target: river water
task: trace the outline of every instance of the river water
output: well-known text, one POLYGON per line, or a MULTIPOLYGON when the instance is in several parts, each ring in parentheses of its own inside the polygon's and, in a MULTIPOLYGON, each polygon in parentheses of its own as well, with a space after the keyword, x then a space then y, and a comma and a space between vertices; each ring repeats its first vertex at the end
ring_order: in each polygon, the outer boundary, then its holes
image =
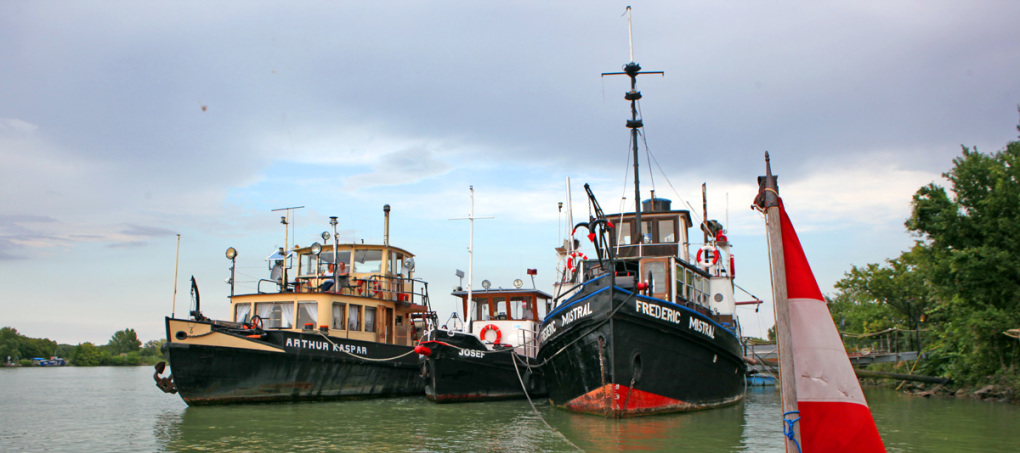
MULTIPOLYGON (((163 394, 154 385, 150 367, 53 368, 0 368, 0 452, 73 451, 135 452, 374 451, 460 452, 465 451, 608 451, 783 452, 779 395, 775 388, 749 389, 745 401, 731 407, 695 413, 612 420, 553 409, 544 401, 536 402, 541 418, 526 401, 437 405, 419 397, 338 402, 188 408, 178 396, 163 394)), ((906 396, 887 389, 866 389, 866 395, 884 441, 889 452, 1020 452, 1020 406, 963 399, 928 399, 906 396)))

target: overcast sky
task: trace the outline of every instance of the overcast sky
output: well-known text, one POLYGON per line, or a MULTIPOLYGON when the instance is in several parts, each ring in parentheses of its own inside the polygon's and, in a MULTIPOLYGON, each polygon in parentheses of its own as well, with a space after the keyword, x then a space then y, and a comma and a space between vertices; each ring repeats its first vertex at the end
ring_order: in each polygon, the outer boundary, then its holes
MULTIPOLYGON (((63 343, 106 343, 115 331, 134 327, 143 341, 161 338, 165 314, 186 315, 190 302, 187 279, 194 274, 202 291, 203 311, 212 318, 228 318, 225 248, 238 248, 238 291, 247 291, 268 274, 263 259, 284 241, 277 208, 296 206, 296 241, 306 246, 329 228, 328 216, 338 216, 344 239, 382 240, 382 205, 392 205, 391 242, 417 254, 418 276, 429 281, 433 303, 445 319, 454 306, 455 269, 467 269, 468 222, 470 203, 468 186, 476 187, 476 214, 495 217, 475 222, 475 286, 484 278, 504 287, 536 267, 538 288, 551 292, 563 220, 555 205, 565 199, 565 178, 573 182, 576 219, 586 217, 582 185, 589 182, 607 212, 618 212, 629 187, 626 77, 600 77, 630 62, 624 2, 387 1, 383 2, 34 2, 0 1, 0 325, 63 343), (176 236, 181 234, 177 305, 173 307, 176 236)), ((745 331, 761 335, 773 322, 763 219, 749 208, 768 149, 786 204, 825 294, 849 268, 897 256, 915 239, 903 228, 912 194, 924 184, 939 182, 964 144, 992 153, 1016 138, 1020 97, 1020 1, 711 2, 633 1, 634 58, 646 70, 666 73, 638 79, 651 165, 642 157, 642 186, 700 214, 702 182, 708 184, 710 217, 726 222, 735 248, 738 285, 770 302, 759 311, 740 309, 745 331)))

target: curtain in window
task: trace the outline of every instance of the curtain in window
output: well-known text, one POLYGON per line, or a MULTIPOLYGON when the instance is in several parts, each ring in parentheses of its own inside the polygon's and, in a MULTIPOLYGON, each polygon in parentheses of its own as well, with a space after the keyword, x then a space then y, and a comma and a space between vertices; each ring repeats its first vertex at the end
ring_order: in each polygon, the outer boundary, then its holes
POLYGON ((365 332, 375 332, 376 311, 376 307, 365 307, 365 332))
POLYGON ((276 328, 291 328, 293 324, 294 314, 294 309, 293 304, 285 303, 257 303, 256 308, 258 316, 264 319, 265 327, 276 328))
POLYGON ((234 322, 245 322, 247 321, 251 311, 251 304, 245 303, 235 304, 235 313, 234 322))
POLYGON ((332 307, 332 328, 337 329, 344 329, 343 319, 345 304, 339 303, 334 303, 332 307))
POLYGON ((360 306, 356 305, 351 305, 349 310, 348 323, 348 330, 360 330, 360 306))
POLYGON ((313 327, 317 325, 317 303, 313 302, 302 302, 298 304, 299 313, 298 311, 298 326, 303 328, 306 323, 311 323, 313 327))

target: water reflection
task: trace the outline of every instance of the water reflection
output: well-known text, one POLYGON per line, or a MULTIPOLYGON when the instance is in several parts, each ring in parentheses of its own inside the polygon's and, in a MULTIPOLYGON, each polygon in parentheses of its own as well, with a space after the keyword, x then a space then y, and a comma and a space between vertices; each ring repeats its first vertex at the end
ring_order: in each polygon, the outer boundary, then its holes
POLYGON ((722 408, 697 412, 659 415, 621 419, 608 419, 596 416, 572 413, 560 410, 551 411, 547 415, 549 422, 580 447, 587 451, 708 451, 715 452, 742 451, 745 446, 744 438, 746 413, 750 402, 743 401, 734 405, 722 408))
POLYGON ((569 445, 545 427, 525 402, 515 401, 480 404, 437 405, 420 398, 400 398, 360 401, 209 407, 189 407, 179 414, 165 413, 156 419, 155 435, 165 451, 212 451, 235 452, 260 450, 319 451, 561 451, 570 449, 569 445))

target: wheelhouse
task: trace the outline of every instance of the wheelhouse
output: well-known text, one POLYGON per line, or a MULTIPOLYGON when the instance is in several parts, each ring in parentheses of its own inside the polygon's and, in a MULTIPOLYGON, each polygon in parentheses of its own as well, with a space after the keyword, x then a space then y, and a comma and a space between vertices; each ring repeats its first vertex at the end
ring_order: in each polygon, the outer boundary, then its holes
POLYGON ((616 227, 608 242, 616 257, 614 269, 603 269, 598 259, 585 259, 580 267, 580 281, 585 281, 608 272, 615 272, 618 284, 633 285, 633 277, 637 274, 639 280, 647 285, 646 295, 665 300, 717 316, 722 323, 731 323, 734 311, 732 279, 733 260, 724 236, 718 235, 723 241, 713 241, 700 249, 692 257, 689 234, 692 223, 690 212, 686 210, 671 210, 671 201, 662 197, 642 201, 641 226, 637 225, 635 212, 615 214, 606 216, 616 227))
POLYGON ((234 322, 247 323, 257 315, 265 329, 301 331, 318 330, 330 336, 401 345, 412 346, 424 331, 424 317, 428 305, 427 284, 414 278, 413 255, 406 250, 386 245, 344 244, 316 246, 310 247, 296 247, 288 254, 277 252, 267 258, 271 278, 259 280, 256 293, 230 296, 234 322))

